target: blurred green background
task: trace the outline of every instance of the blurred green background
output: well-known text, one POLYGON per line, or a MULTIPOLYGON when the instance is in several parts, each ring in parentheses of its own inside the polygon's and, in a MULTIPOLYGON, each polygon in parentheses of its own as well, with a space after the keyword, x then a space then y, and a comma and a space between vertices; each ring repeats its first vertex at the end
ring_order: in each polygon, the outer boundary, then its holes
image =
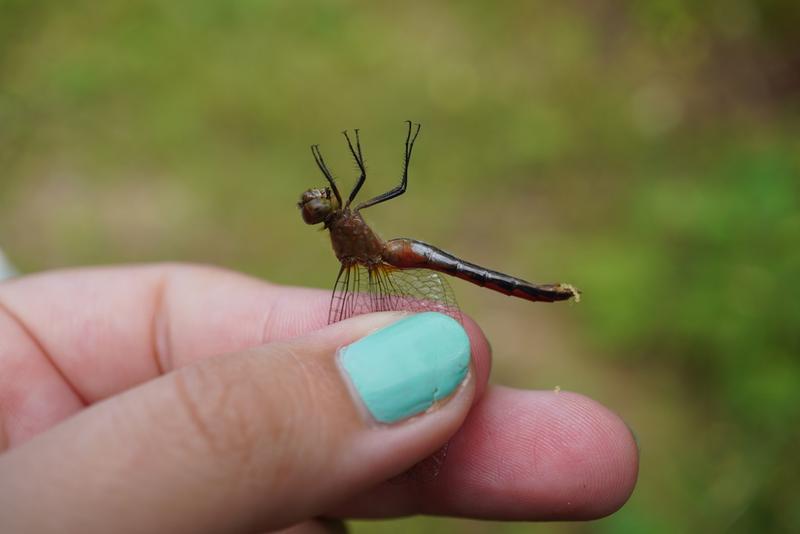
POLYGON ((405 119, 423 122, 406 196, 370 210, 366 216, 385 237, 409 236, 430 242, 472 261, 532 280, 573 282, 585 292, 579 305, 533 305, 454 281, 462 308, 483 326, 495 350, 494 382, 526 388, 561 388, 585 392, 623 415, 639 436, 642 458, 638 488, 622 511, 598 522, 531 525, 420 518, 381 523, 355 523, 356 532, 524 532, 800 532, 800 294, 800 2, 780 0, 525 2, 190 1, 61 1, 0 0, 0 245, 23 272, 87 264, 172 260, 215 263, 286 284, 331 287, 337 266, 326 235, 303 225, 295 204, 304 188, 324 185, 307 147, 316 142, 344 184, 356 176, 340 131, 360 126, 370 173, 363 198, 391 188, 399 178, 405 119))

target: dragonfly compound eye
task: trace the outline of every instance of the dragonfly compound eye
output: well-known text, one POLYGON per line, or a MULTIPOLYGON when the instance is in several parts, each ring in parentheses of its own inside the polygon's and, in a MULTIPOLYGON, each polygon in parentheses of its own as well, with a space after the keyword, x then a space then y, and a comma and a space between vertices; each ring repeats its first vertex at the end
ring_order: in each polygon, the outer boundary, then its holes
POLYGON ((322 222, 332 213, 333 209, 330 197, 325 190, 313 189, 304 192, 298 205, 302 212, 303 220, 308 224, 317 224, 322 222))

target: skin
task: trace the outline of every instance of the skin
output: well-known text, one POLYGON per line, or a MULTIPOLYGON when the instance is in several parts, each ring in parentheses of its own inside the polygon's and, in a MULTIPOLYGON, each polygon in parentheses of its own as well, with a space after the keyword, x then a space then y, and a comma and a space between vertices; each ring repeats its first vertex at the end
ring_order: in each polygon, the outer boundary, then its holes
POLYGON ((51 272, 0 282, 0 493, 0 531, 71 532, 256 532, 286 528, 314 532, 336 530, 340 525, 329 518, 398 516, 428 514, 514 520, 591 519, 613 513, 629 498, 637 478, 638 451, 630 431, 618 416, 589 398, 574 393, 516 390, 487 384, 491 360, 489 344, 475 323, 465 320, 473 351, 471 372, 458 392, 429 412, 391 426, 376 425, 365 418, 337 368, 336 350, 403 316, 396 313, 371 314, 326 327, 328 292, 284 287, 214 268, 178 265, 155 265, 51 272), (387 482, 436 450, 450 438, 446 465, 437 478, 387 482))

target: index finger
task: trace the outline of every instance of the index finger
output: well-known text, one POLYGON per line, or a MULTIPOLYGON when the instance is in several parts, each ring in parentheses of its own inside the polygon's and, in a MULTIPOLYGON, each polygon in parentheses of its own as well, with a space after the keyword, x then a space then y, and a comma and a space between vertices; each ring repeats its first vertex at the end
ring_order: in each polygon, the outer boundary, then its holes
MULTIPOLYGON (((6 422, 4 432, 0 432, 0 449, 41 431, 84 407, 196 360, 289 338, 326 326, 330 293, 326 291, 275 285, 237 273, 213 267, 173 264, 142 266, 95 268, 43 273, 0 283, 0 396, 0 414, 6 422)), ((487 382, 489 362, 488 343, 472 320, 464 321, 471 340, 479 392, 487 382)))

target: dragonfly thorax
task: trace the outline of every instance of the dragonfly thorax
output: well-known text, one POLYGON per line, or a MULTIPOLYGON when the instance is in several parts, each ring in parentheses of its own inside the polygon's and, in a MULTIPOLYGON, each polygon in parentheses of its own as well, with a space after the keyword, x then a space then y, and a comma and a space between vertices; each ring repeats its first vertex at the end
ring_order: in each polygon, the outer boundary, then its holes
POLYGON ((342 263, 349 264, 357 263, 366 264, 372 264, 381 262, 385 243, 367 224, 358 212, 346 208, 336 212, 326 223, 329 230, 332 244, 336 256, 342 263))

